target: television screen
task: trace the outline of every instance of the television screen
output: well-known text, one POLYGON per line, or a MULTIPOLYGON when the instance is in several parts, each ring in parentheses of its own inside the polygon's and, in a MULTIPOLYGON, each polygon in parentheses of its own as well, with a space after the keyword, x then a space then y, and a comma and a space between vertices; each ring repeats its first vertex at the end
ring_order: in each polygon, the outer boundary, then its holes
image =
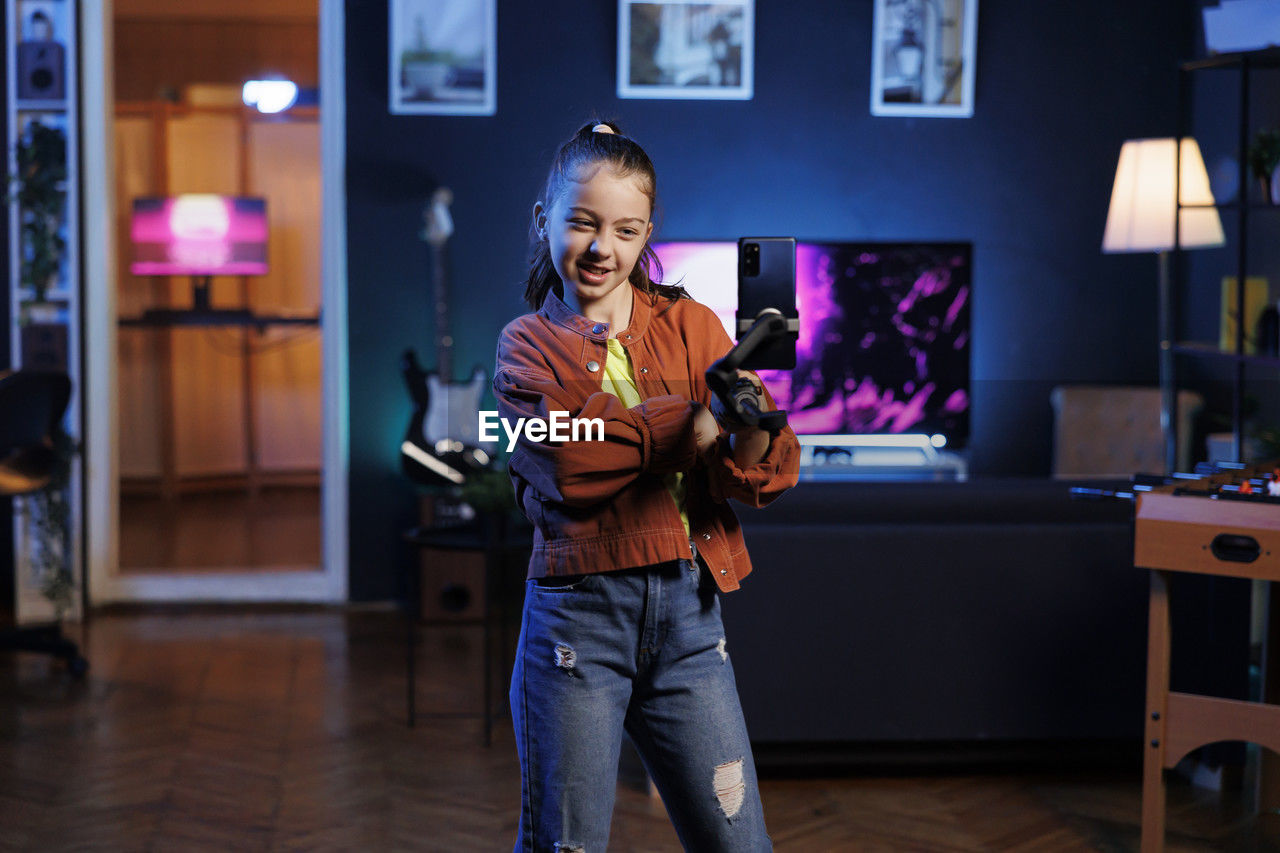
MULTIPOLYGON (((759 371, 798 435, 918 434, 941 435, 952 448, 965 446, 969 431, 971 244, 960 243, 797 242, 796 257, 797 303, 801 315, 796 368, 790 371, 759 371)), ((654 244, 668 283, 681 282, 692 296, 714 310, 732 339, 737 296, 737 245, 729 242, 670 242, 654 244)))
POLYGON ((205 194, 187 194, 170 197, 135 198, 133 202, 131 229, 133 255, 130 271, 136 275, 262 275, 267 273, 267 246, 268 230, 265 199, 205 194))

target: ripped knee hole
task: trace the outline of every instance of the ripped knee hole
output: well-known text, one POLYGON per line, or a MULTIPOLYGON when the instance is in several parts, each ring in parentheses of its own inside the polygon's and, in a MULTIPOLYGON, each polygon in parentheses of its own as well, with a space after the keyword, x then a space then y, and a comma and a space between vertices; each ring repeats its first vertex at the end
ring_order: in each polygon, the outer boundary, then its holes
POLYGON ((714 768, 713 784, 720 807, 726 817, 732 818, 741 809, 745 795, 745 782, 743 772, 743 758, 718 765, 714 768))

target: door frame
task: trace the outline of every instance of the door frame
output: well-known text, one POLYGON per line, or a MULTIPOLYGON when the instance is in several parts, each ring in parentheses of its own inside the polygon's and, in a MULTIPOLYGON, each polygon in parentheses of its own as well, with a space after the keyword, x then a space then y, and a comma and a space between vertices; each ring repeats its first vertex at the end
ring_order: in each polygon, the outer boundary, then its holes
POLYGON ((348 366, 345 187, 345 20, 342 0, 319 0, 320 123, 322 182, 322 393, 323 445, 321 502, 322 564, 317 571, 243 571, 122 575, 119 571, 119 533, 118 440, 114 160, 113 23, 113 0, 81 4, 81 90, 84 223, 108 223, 107 227, 85 228, 83 241, 84 425, 82 442, 86 474, 84 532, 88 601, 92 606, 119 601, 344 602, 348 599, 348 366))

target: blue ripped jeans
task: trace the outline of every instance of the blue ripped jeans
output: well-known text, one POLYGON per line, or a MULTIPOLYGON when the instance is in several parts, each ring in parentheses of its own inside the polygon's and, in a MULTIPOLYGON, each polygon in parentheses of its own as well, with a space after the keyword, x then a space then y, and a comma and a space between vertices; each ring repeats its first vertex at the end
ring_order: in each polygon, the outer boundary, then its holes
POLYGON ((701 561, 680 560, 638 570, 528 581, 510 697, 522 773, 522 811, 515 851, 606 851, 614 802, 621 740, 625 728, 657 787, 684 848, 696 851, 765 851, 773 849, 765 829, 755 769, 724 636, 716 587, 701 561))

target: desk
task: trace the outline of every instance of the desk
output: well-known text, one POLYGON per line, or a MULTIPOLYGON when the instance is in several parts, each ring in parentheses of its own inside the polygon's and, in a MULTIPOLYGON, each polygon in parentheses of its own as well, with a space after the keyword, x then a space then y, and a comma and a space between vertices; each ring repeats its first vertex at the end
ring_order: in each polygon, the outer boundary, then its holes
POLYGON ((256 314, 246 309, 212 309, 198 310, 176 309, 151 309, 138 316, 118 318, 118 325, 122 327, 164 328, 179 327, 221 327, 225 326, 254 327, 260 332, 270 326, 306 326, 317 327, 321 325, 321 315, 267 314, 256 314))
POLYGON ((152 458, 153 449, 139 450, 139 461, 123 466, 143 474, 143 483, 157 474, 159 495, 172 499, 187 486, 210 481, 209 473, 216 472, 215 483, 227 475, 246 483, 251 495, 272 479, 315 481, 308 457, 285 452, 282 459, 278 441, 272 441, 272 432, 293 428, 296 413, 278 408, 279 392, 302 399, 302 421, 311 436, 318 427, 321 398, 318 337, 321 319, 319 314, 254 313, 246 308, 210 308, 207 297, 193 309, 150 309, 137 316, 121 316, 117 325, 127 333, 122 352, 131 353, 121 371, 122 427, 153 420, 159 459, 152 458), (193 340, 192 334, 210 329, 231 330, 237 342, 218 344, 207 334, 193 340), (301 343, 305 349, 263 358, 262 354, 301 343), (214 415, 203 401, 220 396, 222 404, 214 415), (139 383, 150 378, 154 369, 155 389, 144 389, 139 383), (217 447, 212 460, 198 453, 200 449, 217 447), (268 339, 262 338, 269 330, 279 332, 268 339))
MULTIPOLYGON (((415 527, 404 534, 404 541, 418 548, 428 547, 446 551, 482 551, 484 556, 483 636, 483 704, 484 744, 489 747, 492 741, 492 656, 495 631, 499 633, 503 672, 508 671, 506 633, 507 620, 506 599, 502 582, 506 557, 512 553, 529 552, 532 540, 532 527, 510 525, 503 516, 496 519, 482 519, 480 524, 444 527, 415 527)), ((421 615, 420 567, 415 563, 407 586, 406 621, 407 723, 413 728, 419 715, 416 710, 416 662, 417 628, 421 615)))
MULTIPOLYGON (((1280 506, 1152 492, 1139 496, 1135 530, 1134 565, 1151 570, 1149 602, 1147 694, 1141 848, 1144 853, 1160 852, 1164 848, 1166 786, 1163 774, 1196 748, 1218 741, 1250 741, 1280 754, 1280 708, 1275 677, 1280 670, 1264 652, 1264 702, 1246 702, 1169 691, 1171 637, 1168 594, 1169 572, 1184 572, 1280 582, 1280 506)), ((1280 804, 1280 790, 1273 761, 1262 765, 1258 800, 1260 812, 1280 804)), ((1266 650, 1280 650, 1276 640, 1280 613, 1273 609, 1266 650)), ((1271 604, 1277 604, 1274 585, 1271 604)))

